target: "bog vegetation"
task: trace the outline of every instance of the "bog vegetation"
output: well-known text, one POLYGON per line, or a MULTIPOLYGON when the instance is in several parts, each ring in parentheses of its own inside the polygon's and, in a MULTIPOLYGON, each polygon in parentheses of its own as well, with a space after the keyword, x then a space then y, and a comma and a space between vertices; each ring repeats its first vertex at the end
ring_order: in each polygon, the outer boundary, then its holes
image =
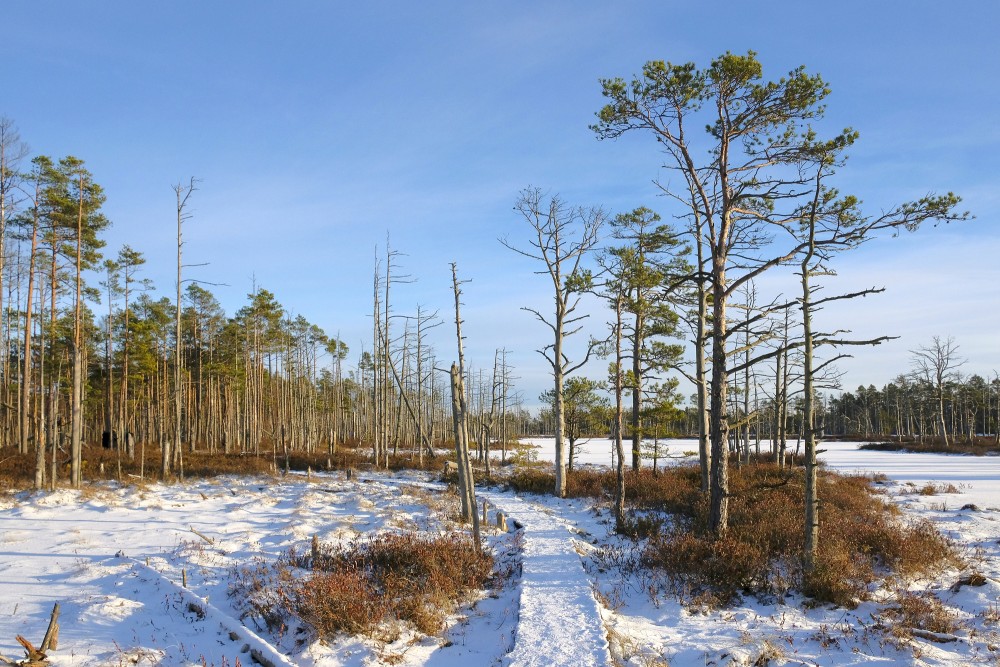
MULTIPOLYGON (((634 510, 623 531, 644 541, 640 561, 634 565, 650 571, 651 593, 677 595, 692 603, 714 606, 728 603, 746 593, 770 600, 792 592, 802 592, 816 601, 852 607, 893 578, 927 574, 961 561, 950 543, 927 522, 912 523, 905 520, 868 476, 847 476, 824 470, 820 476, 819 493, 824 512, 823 536, 815 566, 810 573, 803 568, 804 470, 799 466, 782 468, 770 461, 756 460, 732 470, 730 530, 720 539, 710 532, 707 500, 700 490, 700 471, 694 466, 668 468, 656 473, 647 469, 626 476, 626 497, 634 510)), ((610 498, 616 485, 614 473, 580 469, 569 476, 567 493, 569 497, 610 498)), ((552 476, 544 471, 524 469, 511 476, 510 485, 519 491, 548 492, 552 476)))
POLYGON ((446 617, 461 603, 469 602, 484 589, 505 584, 510 572, 495 570, 493 557, 474 546, 467 537, 456 535, 434 536, 387 533, 359 538, 347 544, 314 544, 311 554, 300 554, 292 550, 276 562, 259 561, 235 568, 230 593, 247 618, 273 632, 284 634, 292 624, 303 624, 320 638, 332 638, 338 633, 374 635, 399 634, 402 630, 394 624, 400 622, 421 633, 432 635, 442 631, 446 617))

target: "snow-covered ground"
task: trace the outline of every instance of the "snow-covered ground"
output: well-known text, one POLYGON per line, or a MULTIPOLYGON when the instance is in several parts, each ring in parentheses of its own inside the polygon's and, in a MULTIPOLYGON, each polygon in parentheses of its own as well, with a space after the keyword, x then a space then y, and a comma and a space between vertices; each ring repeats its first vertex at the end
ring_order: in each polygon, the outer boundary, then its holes
MULTIPOLYGON (((946 486, 950 484, 960 488, 960 496, 931 498, 936 505, 951 500, 959 501, 959 506, 969 503, 1000 509, 1000 456, 979 457, 973 456, 891 452, 858 449, 859 442, 830 441, 821 443, 819 459, 831 469, 844 473, 884 474, 896 482, 922 486, 931 483, 946 486)), ((660 439, 657 443, 659 466, 697 462, 697 441, 690 439, 660 439)), ((577 464, 596 466, 611 466, 614 440, 594 438, 578 440, 577 464)), ((553 462, 555 458, 555 442, 553 438, 532 438, 521 441, 531 447, 531 457, 542 462, 553 462)), ((643 466, 652 466, 654 440, 644 442, 643 466)), ((627 440, 625 445, 627 464, 631 461, 630 444, 627 440)), ((769 447, 769 442, 764 441, 760 444, 763 451, 769 447)), ((789 446, 793 451, 796 445, 793 441, 789 446)))
MULTIPOLYGON (((883 605, 867 602, 856 609, 804 608, 799 598, 768 605, 749 598, 729 609, 708 613, 687 609, 673 599, 650 598, 639 579, 621 574, 612 560, 629 555, 630 546, 611 535, 609 512, 583 501, 514 495, 493 488, 480 494, 524 526, 508 533, 487 530, 490 544, 501 553, 517 548, 521 560, 517 584, 493 593, 457 614, 439 638, 405 634, 389 645, 365 638, 341 638, 325 644, 302 633, 276 637, 247 619, 244 627, 238 607, 226 593, 233 566, 256 559, 272 560, 292 546, 305 551, 313 534, 323 541, 345 540, 363 532, 400 528, 446 531, 453 502, 440 484, 420 475, 364 475, 350 482, 341 477, 229 478, 171 486, 125 487, 0 496, 0 653, 12 659, 24 655, 14 635, 40 642, 53 602, 62 604, 60 645, 51 655, 52 665, 221 665, 250 664, 250 650, 270 663, 322 666, 383 664, 422 665, 607 665, 613 659, 627 665, 963 665, 1000 663, 1000 459, 858 451, 852 443, 826 443, 823 457, 832 468, 886 473, 892 480, 884 486, 909 516, 930 518, 962 547, 972 569, 986 576, 986 585, 951 591, 961 572, 945 572, 935 581, 907 582, 913 590, 931 590, 961 619, 964 628, 946 637, 898 641, 884 628, 883 605), (935 496, 915 493, 930 482, 940 487, 935 496)), ((585 444, 589 463, 608 464, 611 448, 605 440, 585 444)), ((668 441, 666 451, 674 462, 693 449, 693 441, 668 441)), ((550 457, 551 441, 538 441, 540 461, 550 457)))

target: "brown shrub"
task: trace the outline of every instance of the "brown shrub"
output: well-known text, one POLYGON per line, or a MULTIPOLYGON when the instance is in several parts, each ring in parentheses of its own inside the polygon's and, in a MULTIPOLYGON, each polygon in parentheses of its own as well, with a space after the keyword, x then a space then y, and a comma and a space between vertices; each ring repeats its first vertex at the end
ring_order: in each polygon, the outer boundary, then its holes
POLYGON ((770 570, 770 559, 766 549, 763 545, 741 540, 729 535, 716 539, 709 539, 682 528, 676 526, 650 541, 642 556, 642 564, 665 571, 678 589, 691 590, 699 594, 709 593, 721 603, 729 602, 741 592, 757 592, 765 589, 770 570))
MULTIPOLYGON (((690 514, 692 504, 698 503, 700 476, 697 468, 685 467, 673 467, 654 472, 649 469, 626 472, 625 481, 626 499, 635 507, 643 509, 654 509, 674 513, 690 514)), ((616 484, 615 471, 584 468, 573 471, 567 475, 567 497, 600 499, 613 497, 616 484)), ((544 494, 551 494, 555 483, 553 473, 532 468, 517 468, 508 479, 509 486, 518 492, 544 494)))
POLYGON ((944 606, 934 594, 929 592, 917 593, 902 590, 897 597, 897 605, 886 609, 884 614, 896 622, 892 632, 898 637, 907 638, 911 636, 913 630, 921 630, 934 633, 951 634, 960 628, 959 619, 953 611, 944 606))
POLYGON ((555 483, 555 478, 553 474, 533 468, 524 468, 518 467, 511 475, 508 479, 508 485, 514 490, 521 493, 552 494, 555 483))
POLYGON ((30 488, 34 479, 34 454, 21 454, 10 448, 4 450, 0 458, 0 483, 6 489, 23 489, 30 488))
POLYGON ((343 546, 320 546, 317 557, 288 555, 292 565, 311 567, 312 573, 298 582, 290 595, 295 612, 324 638, 339 632, 371 634, 383 620, 393 618, 410 622, 420 633, 433 634, 441 630, 445 616, 473 591, 485 587, 493 575, 493 557, 478 550, 468 538, 456 535, 432 538, 408 534, 386 534, 360 539, 343 546))
POLYGON ((667 506, 681 505, 674 524, 650 540, 644 551, 644 564, 661 570, 677 590, 707 592, 726 603, 741 592, 767 596, 780 594, 791 587, 822 601, 850 607, 866 597, 873 582, 890 573, 909 575, 924 573, 956 559, 954 550, 929 522, 907 524, 898 517, 898 510, 871 491, 869 478, 820 471, 819 480, 821 536, 814 570, 807 575, 801 562, 804 546, 804 479, 801 469, 782 470, 771 464, 756 464, 734 469, 731 476, 728 532, 719 539, 708 533, 708 505, 697 491, 697 469, 669 476, 675 486, 659 500, 667 506), (683 498, 698 498, 684 505, 683 498))
POLYGON ((369 633, 387 614, 389 610, 386 597, 374 594, 367 573, 345 566, 339 570, 331 572, 316 572, 306 581, 295 587, 292 605, 299 616, 313 627, 322 636, 329 636, 341 632, 352 634, 369 633))

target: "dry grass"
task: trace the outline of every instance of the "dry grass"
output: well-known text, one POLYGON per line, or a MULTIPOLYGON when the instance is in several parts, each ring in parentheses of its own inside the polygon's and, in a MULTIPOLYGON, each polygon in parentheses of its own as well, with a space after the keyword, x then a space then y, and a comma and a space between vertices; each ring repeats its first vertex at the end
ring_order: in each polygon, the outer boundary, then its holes
POLYGON ((863 449, 881 451, 902 451, 928 453, 957 454, 968 454, 979 456, 1000 454, 1000 445, 993 436, 977 436, 971 440, 966 436, 952 437, 952 442, 946 446, 943 439, 939 437, 926 436, 923 442, 919 442, 915 437, 910 436, 900 439, 895 439, 890 441, 870 442, 862 444, 859 448, 863 449))
POLYGON ((376 635, 388 621, 404 621, 423 634, 436 634, 442 630, 446 616, 473 593, 486 587, 499 575, 493 571, 493 556, 480 550, 465 536, 426 537, 412 533, 396 534, 386 533, 356 540, 345 545, 318 545, 316 552, 305 555, 291 551, 273 567, 255 563, 235 570, 230 593, 244 605, 245 615, 261 622, 270 630, 283 631, 293 614, 307 624, 322 638, 329 638, 339 633, 376 635))
MULTIPOLYGON (((649 470, 626 474, 626 496, 632 507, 644 511, 634 515, 624 531, 635 537, 649 537, 641 560, 645 568, 656 575, 661 587, 708 605, 725 604, 744 593, 767 597, 797 589, 818 601, 852 607, 869 595, 871 589, 890 575, 912 576, 928 572, 958 559, 952 547, 928 522, 905 523, 896 508, 872 489, 872 478, 820 471, 821 540, 815 569, 807 575, 801 562, 804 545, 804 478, 801 468, 781 469, 771 463, 760 461, 730 471, 729 530, 721 539, 708 533, 708 501, 700 491, 700 473, 697 466, 669 468, 656 474, 649 470)), ((567 495, 574 497, 611 498, 615 473, 581 470, 568 475, 567 495)), ((509 483, 518 490, 550 494, 554 485, 553 475, 534 470, 515 472, 509 483)))
POLYGON ((920 495, 927 496, 932 496, 944 493, 952 494, 956 493, 960 493, 960 489, 953 484, 942 484, 928 483, 916 489, 915 492, 920 495))
MULTIPOLYGON (((258 454, 224 453, 203 451, 183 452, 183 472, 185 478, 209 478, 224 475, 267 475, 284 471, 365 470, 372 468, 370 450, 342 445, 332 457, 324 451, 312 452, 290 452, 287 458, 280 450, 276 452, 269 449, 258 454)), ((127 483, 160 481, 160 447, 147 446, 144 451, 137 445, 134 458, 129 458, 123 450, 107 449, 97 446, 86 446, 82 452, 84 481, 102 481, 115 480, 127 483)), ((0 454, 0 484, 7 489, 29 489, 34 483, 35 453, 22 454, 9 449, 0 454)), ((419 469, 440 472, 447 457, 425 458, 422 464, 408 453, 389 457, 388 470, 419 469)), ((62 485, 68 482, 70 469, 68 454, 60 453, 57 469, 57 482, 62 485)), ((46 462, 46 486, 48 486, 51 462, 46 462)))
POLYGON ((951 635, 961 628, 961 623, 955 612, 946 607, 933 593, 928 592, 918 593, 901 590, 897 595, 896 604, 886 608, 882 614, 891 621, 889 626, 891 634, 897 639, 911 639, 915 632, 923 631, 940 635, 951 635))

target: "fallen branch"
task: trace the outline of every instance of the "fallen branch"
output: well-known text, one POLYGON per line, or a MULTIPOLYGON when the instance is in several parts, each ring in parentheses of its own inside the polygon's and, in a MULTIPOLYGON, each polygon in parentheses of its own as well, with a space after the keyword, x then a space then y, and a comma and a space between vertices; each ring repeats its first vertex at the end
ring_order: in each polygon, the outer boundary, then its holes
POLYGON ((948 634, 938 633, 916 628, 911 628, 910 631, 913 636, 933 642, 938 643, 950 643, 958 641, 958 637, 948 634))
POLYGON ((214 539, 208 537, 191 526, 189 525, 190 531, 202 539, 209 544, 214 546, 214 539))

